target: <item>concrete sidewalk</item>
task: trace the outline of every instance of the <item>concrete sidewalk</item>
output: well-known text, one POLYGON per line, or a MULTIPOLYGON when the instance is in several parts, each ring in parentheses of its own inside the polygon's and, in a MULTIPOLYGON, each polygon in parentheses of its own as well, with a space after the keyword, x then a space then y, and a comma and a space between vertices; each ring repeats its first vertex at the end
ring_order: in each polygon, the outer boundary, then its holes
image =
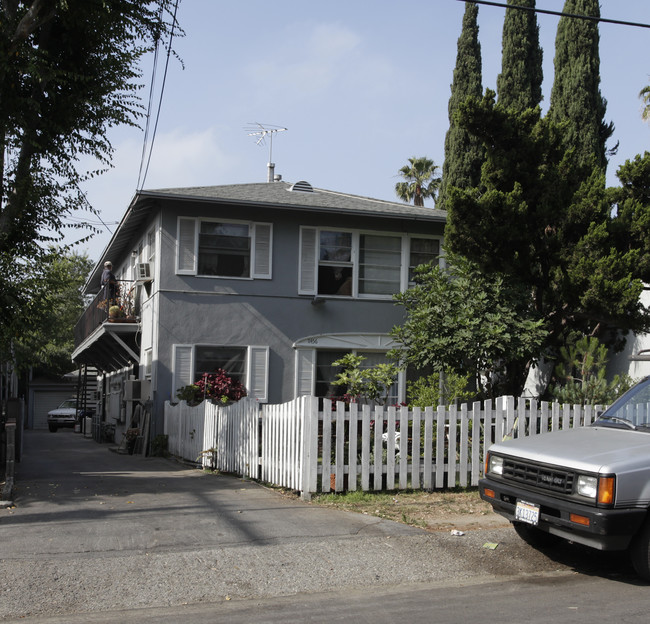
POLYGON ((557 569, 558 564, 524 546, 509 528, 472 532, 461 538, 422 530, 370 516, 327 509, 282 496, 255 483, 187 468, 166 459, 119 455, 71 431, 48 432, 26 431, 23 460, 16 468, 15 508, 0 510, 0 618, 79 613, 166 606, 375 586, 393 586, 401 583, 446 582, 557 569), (487 541, 500 543, 497 552, 482 548, 487 541))

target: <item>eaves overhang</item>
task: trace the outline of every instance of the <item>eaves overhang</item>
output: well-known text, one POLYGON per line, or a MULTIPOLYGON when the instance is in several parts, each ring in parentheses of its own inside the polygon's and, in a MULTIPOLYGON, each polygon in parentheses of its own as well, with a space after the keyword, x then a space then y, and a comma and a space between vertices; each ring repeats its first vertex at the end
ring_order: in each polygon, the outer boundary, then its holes
POLYGON ((114 264, 119 260, 129 255, 131 251, 130 246, 135 236, 140 233, 144 224, 150 217, 155 207, 155 201, 139 193, 133 199, 112 237, 95 266, 88 277, 83 290, 85 294, 98 292, 100 288, 100 280, 104 262, 110 259, 114 264))
POLYGON ((72 360, 77 364, 84 364, 93 366, 102 371, 115 371, 130 366, 139 364, 139 348, 137 342, 137 336, 140 331, 140 323, 113 323, 105 322, 76 347, 72 355, 72 360))

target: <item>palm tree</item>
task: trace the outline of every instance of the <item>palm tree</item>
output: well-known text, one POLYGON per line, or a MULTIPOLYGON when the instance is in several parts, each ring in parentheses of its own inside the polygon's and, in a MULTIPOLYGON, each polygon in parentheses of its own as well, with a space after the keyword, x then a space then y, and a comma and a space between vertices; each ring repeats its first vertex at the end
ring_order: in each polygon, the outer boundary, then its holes
POLYGON ((399 173, 406 181, 398 182, 395 187, 396 194, 399 198, 408 203, 413 199, 415 206, 424 206, 424 198, 431 197, 435 200, 441 181, 437 171, 439 168, 432 160, 426 157, 414 157, 408 159, 410 164, 400 168, 399 173))
POLYGON ((644 107, 642 111, 642 119, 645 121, 650 121, 650 86, 645 86, 641 91, 639 96, 642 100, 644 104, 644 107))

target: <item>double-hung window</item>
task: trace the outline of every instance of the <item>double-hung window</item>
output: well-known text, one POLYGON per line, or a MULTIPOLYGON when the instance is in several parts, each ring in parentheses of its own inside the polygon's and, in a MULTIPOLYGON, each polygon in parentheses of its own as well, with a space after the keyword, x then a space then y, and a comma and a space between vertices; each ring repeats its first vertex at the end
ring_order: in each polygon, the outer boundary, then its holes
POLYGON ((195 379, 199 379, 203 374, 212 374, 218 369, 224 370, 233 380, 238 381, 244 385, 246 381, 246 361, 247 349, 244 347, 223 347, 203 346, 197 345, 195 348, 195 366, 194 375, 195 379))
POLYGON ((431 238, 420 238, 412 237, 410 240, 408 276, 408 284, 410 288, 414 285, 415 269, 418 266, 428 264, 437 264, 441 252, 439 239, 431 238))
POLYGON ((181 217, 178 221, 177 250, 177 273, 192 275, 252 279, 271 279, 272 227, 269 223, 235 222, 219 220, 198 219, 181 217))
POLYGON ((199 236, 198 275, 212 275, 228 277, 250 277, 251 243, 249 225, 245 224, 224 223, 208 221, 200 222, 199 236))
POLYGON ((413 271, 416 266, 437 261, 440 254, 440 239, 433 237, 417 237, 408 235, 373 232, 361 232, 301 227, 299 294, 370 298, 388 298, 413 284, 413 271))
POLYGON ((331 295, 352 295, 353 268, 352 251, 352 234, 348 232, 321 231, 319 239, 318 284, 320 293, 331 295))

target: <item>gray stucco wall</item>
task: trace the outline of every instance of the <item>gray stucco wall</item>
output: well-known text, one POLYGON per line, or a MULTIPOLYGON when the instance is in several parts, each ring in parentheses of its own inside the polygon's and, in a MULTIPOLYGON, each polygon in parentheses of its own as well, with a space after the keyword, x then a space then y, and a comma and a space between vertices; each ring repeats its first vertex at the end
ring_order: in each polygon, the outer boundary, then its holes
POLYGON ((278 211, 245 210, 241 208, 177 202, 166 206, 162 214, 162 247, 156 261, 160 263, 160 277, 154 286, 158 312, 156 339, 158 359, 154 361, 156 384, 156 412, 162 415, 162 404, 176 392, 171 388, 173 344, 256 345, 269 347, 269 402, 276 403, 293 399, 295 390, 294 342, 312 335, 338 333, 386 333, 403 319, 403 311, 390 300, 325 298, 325 302, 318 306, 312 305, 313 297, 298 295, 300 226, 316 226, 400 233, 409 232, 425 235, 442 235, 442 224, 420 221, 416 223, 407 220, 278 211), (175 271, 177 224, 178 216, 248 220, 273 224, 272 279, 231 279, 177 275, 175 271))

